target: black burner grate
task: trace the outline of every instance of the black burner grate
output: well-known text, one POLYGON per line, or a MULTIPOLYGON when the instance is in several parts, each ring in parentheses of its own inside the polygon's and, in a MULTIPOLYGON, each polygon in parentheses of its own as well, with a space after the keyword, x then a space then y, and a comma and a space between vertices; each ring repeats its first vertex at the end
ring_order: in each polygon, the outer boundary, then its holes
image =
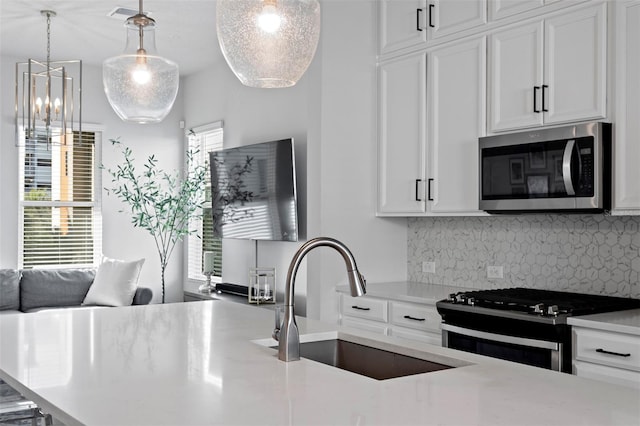
POLYGON ((536 305, 544 307, 557 306, 559 314, 581 315, 629 309, 640 307, 640 300, 636 299, 566 292, 525 288, 519 288, 470 291, 458 293, 464 302, 471 304, 468 300, 473 300, 472 305, 495 309, 500 309, 533 313, 536 305))

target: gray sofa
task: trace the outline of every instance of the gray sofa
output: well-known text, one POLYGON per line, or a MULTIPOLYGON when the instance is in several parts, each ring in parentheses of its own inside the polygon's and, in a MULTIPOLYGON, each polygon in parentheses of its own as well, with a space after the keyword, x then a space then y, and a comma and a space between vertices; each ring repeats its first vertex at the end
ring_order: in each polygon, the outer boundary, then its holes
MULTIPOLYGON (((36 312, 44 309, 77 307, 81 306, 84 299, 94 279, 96 273, 96 269, 70 269, 0 269, 0 314, 15 312, 36 312)), ((136 305, 149 304, 152 298, 152 290, 144 287, 138 287, 131 304, 136 305)))

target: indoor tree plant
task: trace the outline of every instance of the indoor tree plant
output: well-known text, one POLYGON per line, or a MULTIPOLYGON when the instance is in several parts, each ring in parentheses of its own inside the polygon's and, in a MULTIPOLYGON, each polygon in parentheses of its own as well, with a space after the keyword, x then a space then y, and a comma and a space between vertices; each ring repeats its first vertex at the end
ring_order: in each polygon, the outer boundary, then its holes
POLYGON ((161 269, 162 304, 165 300, 165 272, 168 261, 177 243, 186 236, 197 232, 189 227, 190 220, 201 217, 205 191, 206 178, 208 171, 206 167, 195 160, 198 151, 190 150, 186 152, 185 174, 181 175, 180 171, 166 172, 161 170, 154 155, 149 156, 144 164, 144 170, 140 173, 136 171, 132 150, 116 139, 110 139, 112 145, 119 148, 124 158, 123 163, 112 169, 105 169, 111 177, 112 188, 105 188, 108 194, 112 193, 127 205, 134 226, 147 230, 154 239, 158 251, 161 269))

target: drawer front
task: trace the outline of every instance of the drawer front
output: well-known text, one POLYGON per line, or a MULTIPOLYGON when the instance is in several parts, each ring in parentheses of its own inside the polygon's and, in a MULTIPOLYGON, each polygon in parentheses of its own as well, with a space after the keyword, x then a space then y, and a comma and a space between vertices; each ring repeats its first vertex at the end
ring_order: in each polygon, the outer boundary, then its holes
POLYGON ((390 323, 397 325, 425 331, 430 331, 440 333, 440 328, 441 318, 434 306, 426 305, 418 305, 399 302, 390 302, 390 323))
POLYGON ((578 360, 591 362, 603 365, 628 369, 636 371, 640 371, 640 337, 624 334, 573 327, 574 357, 578 360))
POLYGON ((434 345, 441 346, 441 335, 437 333, 429 332, 421 332, 416 330, 403 328, 404 327, 391 327, 389 330, 389 335, 401 338, 412 340, 419 341, 427 343, 434 345))
POLYGON ((345 327, 349 327, 379 334, 387 335, 387 327, 383 324, 378 322, 362 321, 364 320, 353 319, 349 317, 344 317, 341 322, 341 325, 345 327))
POLYGON ((343 294, 341 299, 342 307, 341 311, 344 316, 356 317, 388 323, 388 302, 385 300, 362 297, 353 297, 343 294))
POLYGON ((577 376, 625 386, 640 390, 640 372, 627 370, 579 361, 573 361, 573 374, 577 376))

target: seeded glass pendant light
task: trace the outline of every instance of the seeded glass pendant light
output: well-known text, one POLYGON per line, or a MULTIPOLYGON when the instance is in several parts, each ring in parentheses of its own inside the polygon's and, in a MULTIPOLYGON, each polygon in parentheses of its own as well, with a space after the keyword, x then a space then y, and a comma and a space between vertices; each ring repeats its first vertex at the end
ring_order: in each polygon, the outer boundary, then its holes
POLYGON ((294 86, 307 69, 313 58, 317 47, 320 31, 320 3, 316 0, 218 0, 216 12, 217 16, 217 33, 222 52, 229 66, 242 83, 247 86, 261 88, 279 88, 294 86))
POLYGON ((123 54, 105 60, 103 64, 103 82, 105 93, 109 102, 116 113, 122 120, 139 123, 156 123, 162 121, 170 111, 176 98, 179 84, 179 75, 177 63, 157 55, 155 43, 155 21, 144 14, 143 9, 143 1, 139 0, 139 13, 127 19, 125 26, 127 30, 127 43, 123 54))

